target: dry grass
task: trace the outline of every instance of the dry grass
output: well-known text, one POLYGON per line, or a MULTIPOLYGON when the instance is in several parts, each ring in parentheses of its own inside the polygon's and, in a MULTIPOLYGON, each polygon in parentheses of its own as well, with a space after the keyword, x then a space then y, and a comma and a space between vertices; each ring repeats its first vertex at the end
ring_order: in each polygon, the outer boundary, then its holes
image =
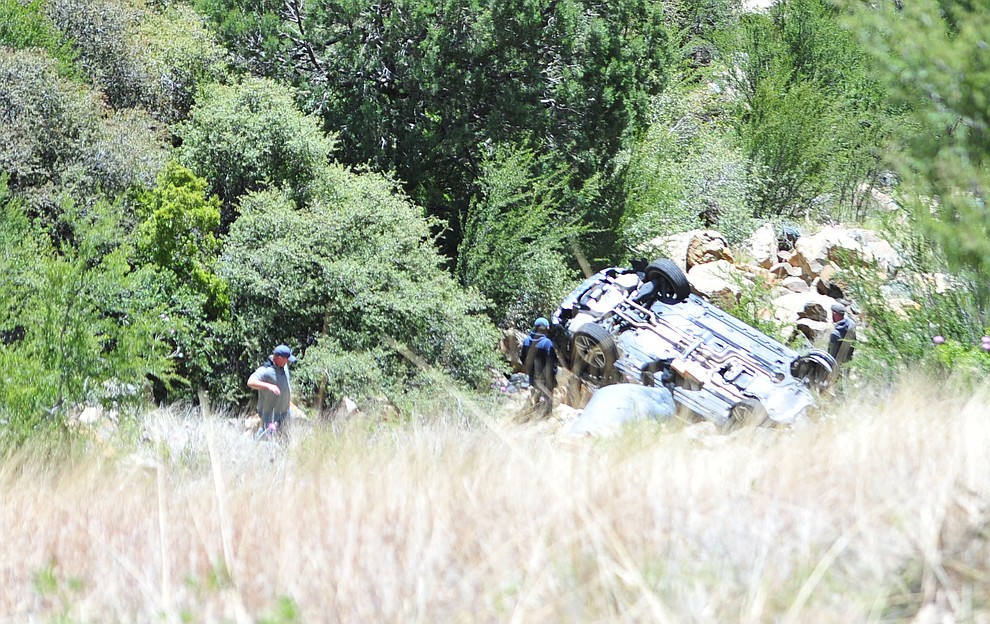
POLYGON ((990 621, 990 548, 988 544, 990 425, 986 396, 949 397, 921 394, 931 384, 914 381, 882 401, 848 401, 827 421, 796 432, 745 431, 731 436, 706 435, 703 427, 637 428, 616 439, 569 442, 533 427, 489 422, 487 426, 350 424, 337 432, 318 426, 284 447, 255 443, 228 422, 165 411, 149 416, 147 439, 134 452, 115 439, 81 461, 41 462, 26 454, 0 464, 0 523, 4 531, 0 561, 0 621, 143 622, 751 622, 990 621))

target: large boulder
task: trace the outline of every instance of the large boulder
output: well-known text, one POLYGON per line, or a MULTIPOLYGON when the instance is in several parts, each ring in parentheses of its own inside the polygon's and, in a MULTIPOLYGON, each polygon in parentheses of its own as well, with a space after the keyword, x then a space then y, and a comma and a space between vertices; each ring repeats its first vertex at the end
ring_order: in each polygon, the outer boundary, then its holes
POLYGON ((684 271, 687 272, 687 252, 688 246, 693 237, 702 230, 694 230, 660 237, 652 240, 645 246, 652 249, 657 249, 684 271))
POLYGON ((675 414, 676 408, 671 392, 663 387, 649 387, 636 384, 615 384, 600 388, 594 393, 578 419, 574 422, 569 431, 570 435, 605 435, 617 433, 627 423, 650 420, 663 421, 670 419, 675 414))
POLYGON ((754 264, 765 269, 769 269, 778 263, 777 257, 778 245, 777 236, 772 224, 766 223, 755 231, 744 243, 744 247, 751 257, 754 264))
POLYGON ((829 297, 812 292, 804 293, 790 293, 774 299, 775 318, 779 321, 785 323, 795 323, 801 319, 809 319, 814 321, 825 322, 829 321, 831 307, 835 300, 829 297))
POLYGON ((726 239, 721 233, 711 230, 695 231, 687 244, 685 265, 688 271, 696 266, 712 262, 725 261, 730 263, 734 261, 726 239))
POLYGON ((857 186, 856 201, 865 204, 871 212, 895 212, 900 210, 900 206, 889 193, 883 191, 870 185, 864 183, 857 186))
POLYGON ((697 265, 688 271, 687 276, 693 291, 697 294, 722 307, 731 307, 737 303, 742 291, 742 285, 753 283, 748 275, 734 266, 731 262, 723 260, 697 265))
POLYGON ((803 277, 810 283, 814 278, 819 276, 824 268, 830 264, 838 268, 846 268, 852 265, 875 263, 884 271, 893 273, 901 266, 902 260, 892 246, 871 230, 828 226, 812 236, 803 236, 796 241, 794 253, 788 260, 790 264, 801 268, 803 277))
POLYGON ((525 333, 516 329, 510 328, 504 330, 498 346, 499 350, 503 355, 514 371, 522 370, 522 363, 520 359, 521 346, 526 337, 525 333))

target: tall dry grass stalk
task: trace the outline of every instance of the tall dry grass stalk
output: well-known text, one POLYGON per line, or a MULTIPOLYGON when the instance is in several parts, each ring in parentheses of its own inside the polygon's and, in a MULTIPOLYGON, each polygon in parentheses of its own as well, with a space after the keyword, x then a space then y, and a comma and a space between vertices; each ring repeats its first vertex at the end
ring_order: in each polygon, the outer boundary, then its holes
POLYGON ((24 454, 0 464, 0 612, 2 621, 145 622, 772 622, 990 621, 990 549, 988 545, 990 422, 986 396, 935 396, 929 380, 912 380, 881 402, 847 401, 826 421, 792 432, 744 431, 727 437, 706 433, 705 426, 636 427, 618 438, 570 440, 499 420, 487 427, 353 422, 337 430, 316 426, 283 446, 256 443, 228 421, 166 411, 149 416, 145 441, 134 449, 114 442, 83 460, 52 464, 24 454))

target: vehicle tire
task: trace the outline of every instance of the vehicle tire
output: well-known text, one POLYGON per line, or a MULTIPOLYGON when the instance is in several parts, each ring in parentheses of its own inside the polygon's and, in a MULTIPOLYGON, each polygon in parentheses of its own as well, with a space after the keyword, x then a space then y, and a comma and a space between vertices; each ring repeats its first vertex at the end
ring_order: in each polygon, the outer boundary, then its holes
POLYGON ((746 399, 732 407, 729 417, 722 428, 724 434, 744 427, 758 427, 763 425, 769 419, 769 415, 764 405, 758 399, 746 399))
POLYGON ((791 363, 791 375, 813 390, 821 391, 827 389, 833 380, 836 367, 835 359, 825 351, 816 349, 798 357, 791 363))
POLYGON ((614 371, 614 365, 618 357, 618 350, 614 340, 610 333, 599 325, 586 323, 576 330, 572 339, 572 359, 574 371, 577 376, 593 383, 604 385, 611 383, 614 371))
POLYGON ((663 303, 672 304, 684 301, 690 295, 691 289, 687 278, 683 271, 671 260, 665 258, 655 260, 646 267, 645 274, 646 281, 656 283, 655 298, 663 303))

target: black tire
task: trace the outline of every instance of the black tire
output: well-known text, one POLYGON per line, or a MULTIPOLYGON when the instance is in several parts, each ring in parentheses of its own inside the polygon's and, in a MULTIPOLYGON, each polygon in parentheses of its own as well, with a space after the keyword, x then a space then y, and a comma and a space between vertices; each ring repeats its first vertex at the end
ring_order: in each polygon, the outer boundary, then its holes
POLYGON ((610 333, 599 325, 588 323, 583 325, 576 330, 572 339, 572 364, 575 374, 582 379, 601 385, 608 385, 612 380, 615 362, 618 358, 618 350, 614 340, 610 333))
POLYGON ((758 399, 745 399, 731 408, 729 417, 722 429, 724 433, 734 431, 743 427, 759 427, 766 423, 769 418, 769 414, 763 404, 758 399))
POLYGON ((646 281, 656 283, 655 298, 661 302, 667 304, 678 303, 687 299, 691 292, 690 284, 684 272, 671 260, 665 258, 655 260, 646 267, 645 274, 646 281))
POLYGON ((791 375, 811 389, 820 391, 827 389, 834 379, 834 372, 836 368, 835 359, 825 351, 815 349, 795 359, 791 365, 791 375))

